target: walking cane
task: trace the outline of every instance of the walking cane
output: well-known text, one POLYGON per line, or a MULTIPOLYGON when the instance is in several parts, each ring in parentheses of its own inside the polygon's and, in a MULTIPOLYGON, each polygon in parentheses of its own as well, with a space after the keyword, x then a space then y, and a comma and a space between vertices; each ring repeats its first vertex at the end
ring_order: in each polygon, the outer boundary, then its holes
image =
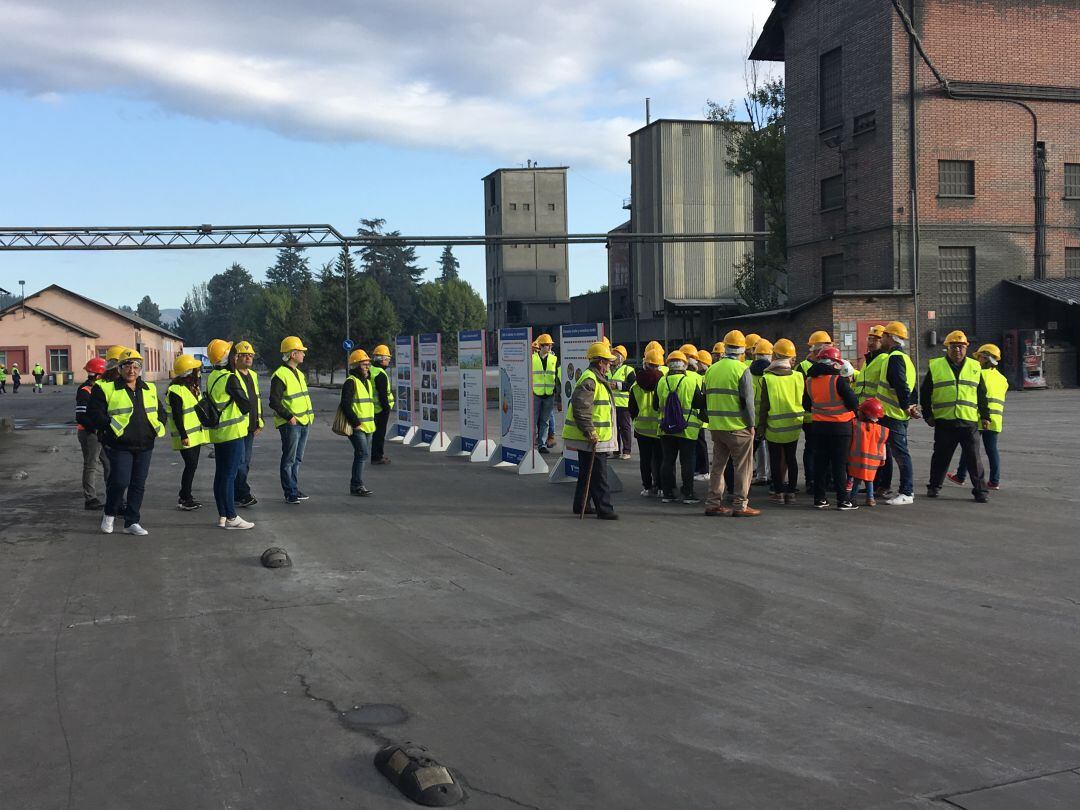
POLYGON ((596 455, 595 445, 594 444, 587 473, 586 481, 585 496, 584 495, 582 510, 579 516, 579 520, 583 520, 587 507, 589 499, 589 493, 591 485, 591 478, 596 455))

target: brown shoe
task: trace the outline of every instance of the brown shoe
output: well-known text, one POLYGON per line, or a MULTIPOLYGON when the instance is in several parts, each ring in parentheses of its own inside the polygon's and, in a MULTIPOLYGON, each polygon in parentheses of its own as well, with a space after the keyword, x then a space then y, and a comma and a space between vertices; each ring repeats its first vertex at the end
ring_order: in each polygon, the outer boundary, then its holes
POLYGON ((378 465, 383 465, 390 464, 391 462, 390 458, 385 456, 377 460, 370 463, 378 465))
POLYGON ((795 493, 784 493, 783 499, 785 504, 794 504, 796 500, 795 493))
POLYGON ((746 506, 739 510, 734 510, 731 514, 735 517, 744 517, 757 516, 761 514, 762 511, 746 506))
POLYGON ((785 501, 783 493, 772 493, 770 496, 770 501, 776 504, 783 505, 785 501))
POLYGON ((718 507, 710 507, 705 510, 704 514, 707 516, 728 516, 732 514, 732 510, 723 506, 718 507))

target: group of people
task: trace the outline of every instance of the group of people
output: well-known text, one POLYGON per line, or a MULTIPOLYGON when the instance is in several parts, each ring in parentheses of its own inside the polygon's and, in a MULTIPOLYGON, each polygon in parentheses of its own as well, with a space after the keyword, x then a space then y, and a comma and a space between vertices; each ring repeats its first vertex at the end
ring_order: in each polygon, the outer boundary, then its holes
MULTIPOLYGON (((36 363, 31 371, 34 381, 33 390, 35 394, 43 391, 45 371, 40 363, 36 363)), ((12 380, 12 393, 18 393, 21 386, 21 373, 17 363, 12 363, 10 371, 10 375, 12 380)), ((8 370, 5 364, 0 363, 0 394, 7 394, 7 384, 8 370)))
MULTIPOLYGON (((748 503, 752 482, 768 483, 771 502, 781 505, 795 504, 799 479, 798 441, 803 436, 802 479, 815 509, 829 508, 831 494, 839 511, 858 510, 855 497, 862 488, 867 506, 876 506, 879 497, 892 507, 914 503, 914 472, 906 434, 910 420, 922 418, 935 430, 927 497, 937 497, 946 478, 961 485, 970 477, 974 501, 985 504, 989 491, 1000 489, 1000 459, 997 442, 1002 426, 1008 381, 997 368, 1002 358, 999 347, 986 343, 970 358, 967 335, 957 330, 945 337, 945 356, 932 359, 920 386, 908 349, 909 333, 903 322, 871 327, 861 370, 843 358, 827 331, 816 331, 809 337, 805 359, 798 361, 795 345, 789 339, 769 340, 733 329, 709 351, 687 344, 666 354, 655 340, 646 347, 640 370, 628 367, 625 348, 601 340, 588 349, 589 368, 575 383, 563 430, 565 445, 581 454, 580 469, 573 505, 575 513, 616 520, 607 478, 606 458, 628 458, 629 442, 621 426, 630 424, 638 445, 643 497, 659 497, 663 503, 700 504, 694 482, 708 476, 704 515, 750 517, 761 514, 748 503), (989 462, 989 480, 985 475, 977 441, 980 434, 989 462), (962 455, 956 473, 948 472, 957 447, 962 455), (705 434, 712 439, 711 464, 705 434), (894 490, 893 464, 900 478, 894 490)), ((538 377, 538 352, 533 361, 536 397, 551 388, 548 376, 538 377)), ((537 441, 541 439, 551 409, 537 406, 537 441)))

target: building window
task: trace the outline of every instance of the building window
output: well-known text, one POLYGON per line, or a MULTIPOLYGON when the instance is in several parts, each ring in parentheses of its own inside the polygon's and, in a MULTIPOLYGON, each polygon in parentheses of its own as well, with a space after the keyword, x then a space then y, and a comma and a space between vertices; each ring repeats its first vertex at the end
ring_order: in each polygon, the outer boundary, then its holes
POLYGON ((946 331, 958 329, 970 332, 975 331, 974 281, 976 252, 974 247, 940 247, 939 252, 939 291, 938 320, 946 331))
POLYGON ((526 203, 524 204, 523 205, 523 210, 525 211, 529 211, 530 209, 530 204, 526 203))
POLYGON ((550 277, 550 282, 553 283, 557 283, 557 275, 553 274, 552 274, 548 277, 550 277))
POLYGON ((836 175, 822 180, 820 186, 820 203, 822 211, 826 211, 840 209, 844 207, 845 201, 844 184, 843 175, 836 175))
POLYGON ((835 255, 823 256, 821 261, 822 275, 822 293, 826 294, 843 288, 843 254, 833 254, 835 255))
POLYGON ((515 203, 510 203, 509 206, 510 210, 516 211, 517 209, 517 204, 515 203))
POLYGON ((69 350, 66 348, 49 348, 49 371, 53 373, 60 372, 67 372, 70 370, 69 357, 69 350))
POLYGON ((1065 187, 1065 199, 1080 199, 1080 163, 1066 163, 1064 167, 1065 187))
POLYGON ((819 82, 820 128, 826 130, 841 126, 843 122, 842 99, 842 48, 837 48, 820 56, 819 82))
POLYGON ((555 249, 557 248, 557 244, 555 243, 550 243, 550 247, 551 249, 555 249))
POLYGON ((939 197, 962 197, 966 198, 975 196, 975 161, 939 160, 939 197))
POLYGON ((870 132, 876 130, 876 111, 873 110, 866 113, 856 116, 853 123, 853 135, 858 135, 870 132))
POLYGON ((1065 274, 1067 278, 1080 278, 1080 247, 1065 248, 1065 274))
POLYGON ((555 211, 557 206, 553 203, 548 203, 547 207, 549 211, 555 211))

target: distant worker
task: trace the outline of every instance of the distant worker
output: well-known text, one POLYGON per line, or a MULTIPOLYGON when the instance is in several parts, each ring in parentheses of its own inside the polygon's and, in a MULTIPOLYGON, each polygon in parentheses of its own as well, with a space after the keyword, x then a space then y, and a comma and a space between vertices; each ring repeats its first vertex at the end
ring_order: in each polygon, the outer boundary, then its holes
POLYGON ((853 503, 861 483, 865 490, 865 502, 868 507, 876 507, 874 480, 880 468, 885 462, 886 445, 889 429, 880 423, 884 411, 880 402, 872 397, 860 403, 858 411, 859 418, 854 422, 851 442, 848 455, 848 485, 847 500, 853 503))
POLYGON ((12 387, 12 393, 17 394, 21 385, 21 374, 19 369, 17 363, 13 363, 11 369, 11 374, 13 386, 12 387))
POLYGON ((687 359, 686 373, 690 376, 697 375, 702 376, 698 369, 697 350, 696 346, 690 343, 685 343, 680 347, 679 351, 683 353, 687 359))
MULTIPOLYGON (((660 351, 661 357, 665 357, 665 349, 659 342, 654 340, 648 343, 645 348, 645 354, 653 350, 660 351)), ((659 368, 662 374, 667 374, 668 370, 666 365, 662 362, 659 368)))
POLYGON ((236 374, 231 342, 215 338, 208 343, 207 351, 214 368, 206 382, 206 394, 220 412, 217 424, 209 427, 209 437, 214 446, 215 471, 213 485, 214 497, 219 517, 218 527, 231 530, 251 529, 254 524, 239 517, 236 512, 235 483, 238 469, 244 458, 244 443, 249 427, 249 416, 252 406, 243 383, 236 374))
POLYGON ((38 393, 43 391, 43 381, 45 370, 39 363, 36 363, 32 370, 32 374, 34 378, 33 392, 38 393))
POLYGON ((89 510, 103 509, 104 503, 97 496, 97 487, 96 480, 99 464, 102 471, 103 481, 107 482, 109 475, 109 462, 104 445, 90 421, 88 410, 90 398, 94 388, 94 384, 105 372, 106 361, 102 358, 94 357, 83 366, 88 378, 77 389, 75 412, 77 427, 77 435, 83 456, 82 485, 84 497, 84 509, 89 510))
POLYGON ((618 458, 625 460, 631 458, 633 429, 633 421, 629 408, 629 392, 635 381, 635 369, 627 361, 627 349, 621 345, 616 345, 612 351, 615 358, 610 373, 611 390, 616 411, 616 435, 618 446, 618 458))
MULTIPOLYGON (((758 414, 764 373, 772 363, 774 347, 769 340, 758 337, 753 346, 751 359, 749 348, 746 357, 752 361, 747 366, 751 375, 754 391, 754 413, 758 414)), ((765 443, 764 430, 755 429, 754 441, 752 486, 770 483, 768 452, 765 443)))
POLYGON ((7 370, 4 363, 0 363, 0 394, 7 394, 6 388, 7 370))
MULTIPOLYGON (((822 329, 811 333, 807 343, 808 348, 807 357, 795 367, 805 378, 809 379, 811 369, 819 352, 833 346, 832 337, 822 329)), ((806 439, 804 443, 803 458, 803 472, 807 493, 810 494, 814 488, 814 457, 813 446, 809 436, 811 415, 808 409, 803 420, 806 426, 806 439)))
POLYGON ((871 397, 876 397, 875 382, 877 378, 876 365, 886 362, 888 352, 883 350, 882 341, 885 326, 880 325, 871 326, 867 335, 865 347, 864 359, 860 375, 856 378, 853 389, 861 402, 871 397))
POLYGON ((558 395, 560 381, 559 366, 559 359, 552 349, 554 342, 549 334, 545 333, 536 338, 537 351, 532 356, 533 393, 535 402, 534 411, 534 442, 540 453, 547 454, 549 451, 547 443, 549 431, 549 421, 555 408, 561 410, 561 399, 558 395))
POLYGON ((748 369, 753 364, 756 354, 757 343, 761 340, 761 336, 755 333, 751 333, 745 336, 746 341, 746 345, 742 361, 748 369))
POLYGON ((280 466, 280 478, 286 503, 295 505, 308 498, 299 488, 298 478, 308 437, 309 426, 313 423, 314 411, 310 397, 305 373, 298 368, 305 358, 307 349, 299 337, 287 336, 280 344, 282 363, 273 373, 271 382, 270 405, 275 414, 274 423, 281 437, 282 451, 280 466))
MULTIPOLYGON (((710 463, 710 455, 706 435, 709 431, 702 429, 699 433, 696 443, 695 452, 695 481, 705 482, 709 481, 711 468, 710 463)), ((704 349, 699 349, 696 356, 698 373, 704 378, 713 361, 710 352, 704 349)))
POLYGON ((697 439, 705 419, 705 398, 702 388, 702 376, 687 370, 687 357, 680 349, 669 353, 667 359, 668 373, 658 382, 653 403, 660 415, 660 437, 662 456, 660 473, 662 503, 681 502, 688 505, 701 503, 695 493, 694 474, 697 439), (678 463, 681 481, 681 499, 676 494, 676 463, 678 463))
POLYGON ((371 465, 384 465, 392 462, 385 454, 385 439, 389 418, 396 405, 392 382, 386 370, 391 360, 390 348, 385 344, 379 344, 372 351, 371 377, 374 391, 375 428, 370 438, 371 444, 370 455, 371 465))
POLYGON ((340 402, 340 408, 346 416, 353 431, 349 438, 353 448, 353 458, 350 479, 350 495, 368 497, 374 493, 364 485, 363 468, 370 454, 370 438, 375 429, 374 390, 371 374, 371 359, 364 349, 355 349, 348 357, 349 373, 342 386, 340 402))
MULTIPOLYGON (((981 433, 983 446, 986 452, 989 470, 987 486, 990 491, 1000 490, 1000 456, 998 446, 998 438, 1003 429, 1003 417, 1005 401, 1009 386, 1008 379, 997 370, 1001 357, 1000 349, 995 344, 985 344, 977 350, 976 357, 982 367, 982 376, 986 389, 990 417, 989 426, 982 425, 981 433)), ((966 479, 967 469, 961 458, 957 473, 946 476, 955 483, 962 485, 966 479)))
POLYGON ((771 476, 771 499, 774 503, 789 505, 795 503, 798 481, 797 444, 803 429, 805 378, 801 373, 792 369, 796 354, 795 345, 788 339, 779 339, 773 347, 774 358, 762 378, 758 406, 757 433, 763 433, 768 447, 771 476))
POLYGON ((974 501, 986 504, 988 497, 976 436, 979 426, 986 430, 991 424, 987 388, 980 363, 967 356, 968 340, 963 331, 955 330, 945 338, 946 356, 932 359, 920 391, 923 403, 930 405, 924 412, 925 421, 935 430, 927 497, 938 497, 956 447, 960 447, 962 464, 971 478, 974 501))
POLYGON ((660 413, 654 401, 656 387, 663 375, 659 368, 664 358, 659 348, 646 351, 644 359, 644 367, 636 374, 629 393, 629 409, 638 446, 639 462, 642 484, 641 497, 657 497, 660 492, 660 471, 662 456, 659 425, 660 413))
POLYGON ((813 508, 824 509, 830 505, 826 497, 826 484, 831 483, 836 496, 837 509, 845 512, 859 508, 847 498, 847 462, 852 433, 852 429, 859 403, 847 380, 840 373, 843 362, 839 349, 830 346, 818 351, 810 368, 803 400, 804 410, 812 415, 807 439, 811 445, 815 468, 813 508))
POLYGON ((245 340, 235 344, 232 349, 237 377, 243 383, 251 408, 248 414, 248 431, 244 439, 244 456, 238 466, 234 489, 235 505, 242 507, 251 507, 258 503, 257 498, 252 494, 248 479, 249 472, 253 456, 254 440, 261 432, 264 425, 258 376, 252 369, 255 353, 252 344, 245 340))
POLYGON ((202 446, 210 442, 209 432, 200 420, 195 411, 201 395, 200 377, 203 363, 192 355, 181 354, 174 361, 172 371, 172 381, 167 390, 167 419, 172 448, 179 453, 184 464, 178 493, 177 510, 190 511, 200 508, 202 504, 193 496, 193 481, 199 465, 202 446))
POLYGON ((593 343, 586 352, 590 365, 577 380, 568 407, 563 430, 564 447, 578 452, 579 467, 573 503, 573 512, 578 515, 595 513, 598 519, 607 520, 619 519, 613 507, 607 473, 607 460, 605 454, 615 448, 613 424, 615 418, 611 393, 604 381, 608 375, 614 355, 603 341, 593 343))
POLYGON ((141 524, 141 508, 156 438, 164 436, 165 430, 158 417, 158 398, 155 386, 144 381, 140 375, 144 360, 139 353, 129 349, 119 359, 119 379, 92 388, 87 413, 90 426, 104 438, 110 466, 101 530, 105 534, 113 533, 115 517, 119 514, 124 520, 124 533, 143 537, 149 533, 141 524))
POLYGON ((723 337, 725 356, 713 364, 704 378, 707 426, 712 438, 713 454, 708 497, 705 512, 706 516, 723 516, 750 517, 760 515, 760 511, 749 506, 749 497, 753 468, 753 450, 755 434, 754 389, 751 373, 742 360, 746 351, 746 337, 738 330, 731 330, 723 337), (733 479, 730 488, 725 475, 729 462, 732 467, 733 479), (724 503, 725 495, 731 489, 732 507, 728 508, 724 503))

